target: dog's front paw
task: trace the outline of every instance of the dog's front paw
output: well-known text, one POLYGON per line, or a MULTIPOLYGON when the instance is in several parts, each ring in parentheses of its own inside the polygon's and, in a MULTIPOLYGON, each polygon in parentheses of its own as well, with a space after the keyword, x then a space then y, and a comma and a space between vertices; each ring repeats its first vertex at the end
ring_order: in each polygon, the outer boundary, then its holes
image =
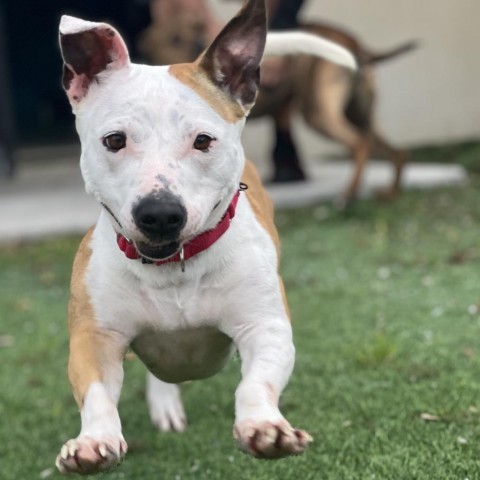
POLYGON ((85 436, 81 436, 76 439, 69 440, 62 448, 56 460, 56 465, 59 471, 63 474, 92 474, 108 470, 116 466, 123 458, 127 450, 127 445, 123 438, 119 438, 107 437, 100 440, 85 436))
POLYGON ((313 440, 311 436, 306 432, 302 430, 292 428, 286 420, 282 420, 278 422, 245 420, 234 426, 234 436, 238 446, 241 450, 258 458, 269 459, 281 458, 290 455, 297 455, 303 452, 313 440))

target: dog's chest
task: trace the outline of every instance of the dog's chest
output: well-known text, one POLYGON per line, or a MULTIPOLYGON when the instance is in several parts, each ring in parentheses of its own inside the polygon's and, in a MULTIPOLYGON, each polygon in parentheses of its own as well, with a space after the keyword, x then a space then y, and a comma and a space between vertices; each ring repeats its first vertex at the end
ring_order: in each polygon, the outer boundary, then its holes
MULTIPOLYGON (((195 330, 217 325, 224 308, 223 301, 225 290, 222 285, 217 285, 213 277, 197 279, 193 276, 177 283, 168 284, 159 288, 145 285, 141 285, 133 291, 131 296, 132 304, 136 305, 135 311, 140 313, 136 319, 140 331, 149 329, 165 331, 174 331, 195 330)), ((179 279, 187 274, 176 272, 179 279)))
POLYGON ((132 289, 129 298, 128 323, 134 327, 131 343, 132 348, 149 369, 155 375, 165 381, 176 383, 188 380, 208 377, 219 371, 228 359, 233 349, 232 341, 217 328, 222 312, 224 289, 211 279, 201 281, 187 281, 180 284, 162 288, 155 288, 142 285, 132 289))

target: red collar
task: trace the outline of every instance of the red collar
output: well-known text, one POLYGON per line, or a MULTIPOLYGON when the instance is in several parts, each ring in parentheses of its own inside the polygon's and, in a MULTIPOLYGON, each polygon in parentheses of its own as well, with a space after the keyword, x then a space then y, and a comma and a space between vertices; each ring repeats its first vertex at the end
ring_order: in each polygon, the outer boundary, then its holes
MULTIPOLYGON (((199 235, 183 246, 182 250, 173 256, 166 259, 153 262, 157 265, 162 265, 167 263, 182 262, 182 270, 184 270, 184 261, 202 252, 207 249, 212 245, 228 230, 231 221, 234 217, 239 196, 242 189, 241 187, 235 195, 230 203, 226 212, 218 224, 214 228, 199 235)), ((125 238, 121 233, 117 233, 117 243, 121 251, 124 251, 126 257, 130 259, 137 259, 142 258, 133 243, 125 238)))

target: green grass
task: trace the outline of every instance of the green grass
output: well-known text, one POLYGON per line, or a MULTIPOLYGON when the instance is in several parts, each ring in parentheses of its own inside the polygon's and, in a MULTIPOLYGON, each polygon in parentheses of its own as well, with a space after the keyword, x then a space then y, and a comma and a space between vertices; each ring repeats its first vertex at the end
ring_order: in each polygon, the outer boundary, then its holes
MULTIPOLYGON (((144 400, 144 370, 138 361, 126 361, 126 377, 120 408, 125 435, 130 447, 126 460, 108 479, 253 479, 257 480, 326 479, 480 479, 480 315, 475 311, 480 301, 480 179, 473 178, 470 186, 461 190, 404 193, 396 203, 384 205, 369 201, 359 203, 348 215, 339 214, 326 205, 277 215, 283 241, 283 271, 293 316, 297 356, 296 369, 282 399, 282 410, 295 426, 307 428, 316 439, 304 456, 274 462, 254 460, 236 451, 231 435, 234 390, 239 378, 239 361, 235 358, 222 373, 209 380, 185 385, 184 397, 190 421, 189 433, 181 435, 155 433, 150 426, 144 400)), ((65 317, 70 267, 78 239, 67 239, 30 246, 0 250, 0 479, 25 480, 61 477, 51 468, 62 442, 79 432, 79 419, 66 376, 68 342, 65 317)))
POLYGON ((454 161, 463 165, 469 170, 478 173, 480 172, 480 142, 477 140, 471 140, 442 146, 428 146, 418 147, 410 151, 410 160, 413 162, 425 162, 450 163, 454 161))

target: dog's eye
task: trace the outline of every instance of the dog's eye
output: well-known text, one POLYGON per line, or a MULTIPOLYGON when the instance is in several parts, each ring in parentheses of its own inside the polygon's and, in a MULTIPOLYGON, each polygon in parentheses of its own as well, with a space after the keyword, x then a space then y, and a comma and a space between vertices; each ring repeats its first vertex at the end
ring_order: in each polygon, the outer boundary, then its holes
POLYGON ((103 139, 103 144, 109 151, 116 152, 126 147, 126 135, 122 132, 115 132, 105 136, 103 139))
POLYGON ((197 150, 203 151, 204 152, 208 151, 209 148, 211 144, 211 142, 215 139, 210 136, 206 134, 199 134, 196 138, 194 142, 193 147, 197 150))

